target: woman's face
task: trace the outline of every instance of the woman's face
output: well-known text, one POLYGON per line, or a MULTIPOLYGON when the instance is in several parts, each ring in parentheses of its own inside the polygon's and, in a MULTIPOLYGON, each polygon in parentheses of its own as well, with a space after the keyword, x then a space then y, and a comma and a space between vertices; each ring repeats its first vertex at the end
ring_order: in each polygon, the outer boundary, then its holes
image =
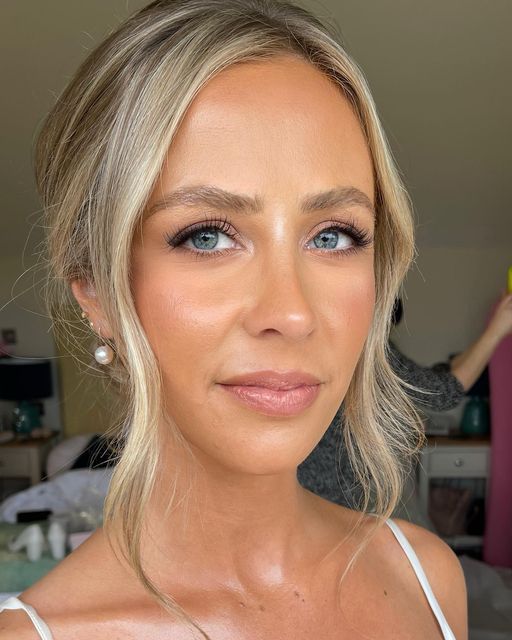
POLYGON ((133 247, 133 296, 141 322, 162 371, 167 412, 202 462, 254 475, 294 469, 312 450, 332 420, 345 395, 370 327, 374 305, 374 255, 373 173, 369 151, 356 116, 338 88, 311 65, 295 57, 285 56, 269 61, 241 64, 219 73, 195 98, 174 140, 133 247))

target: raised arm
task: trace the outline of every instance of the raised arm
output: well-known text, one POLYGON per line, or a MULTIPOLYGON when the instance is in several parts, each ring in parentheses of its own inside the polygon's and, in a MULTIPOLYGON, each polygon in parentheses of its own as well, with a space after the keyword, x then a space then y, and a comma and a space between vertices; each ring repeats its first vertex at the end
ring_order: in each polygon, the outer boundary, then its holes
POLYGON ((496 347, 505 336, 512 333, 512 294, 504 295, 497 307, 490 322, 479 338, 466 349, 452 359, 450 365, 452 374, 460 381, 466 391, 475 383, 487 365, 496 347))

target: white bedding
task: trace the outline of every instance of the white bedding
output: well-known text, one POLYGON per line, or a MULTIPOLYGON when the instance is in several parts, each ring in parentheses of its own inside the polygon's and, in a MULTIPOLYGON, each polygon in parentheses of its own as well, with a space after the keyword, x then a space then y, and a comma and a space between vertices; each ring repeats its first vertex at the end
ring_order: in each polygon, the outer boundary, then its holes
POLYGON ((0 504, 0 520, 9 523, 16 523, 18 511, 44 510, 49 509, 56 515, 67 513, 77 510, 92 510, 102 512, 103 504, 108 488, 113 470, 113 467, 98 469, 76 469, 59 474, 49 481, 39 483, 30 488, 10 496, 0 504))

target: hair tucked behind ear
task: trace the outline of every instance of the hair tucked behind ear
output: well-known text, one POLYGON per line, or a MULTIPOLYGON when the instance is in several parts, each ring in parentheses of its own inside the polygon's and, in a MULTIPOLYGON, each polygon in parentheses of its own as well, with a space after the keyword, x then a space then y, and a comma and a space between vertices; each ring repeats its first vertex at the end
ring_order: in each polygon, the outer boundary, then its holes
POLYGON ((70 281, 79 277, 94 283, 98 297, 112 327, 117 357, 110 373, 117 386, 125 411, 118 424, 119 457, 105 505, 106 533, 117 538, 124 555, 145 587, 169 612, 199 627, 146 575, 141 561, 140 544, 145 508, 155 482, 160 449, 158 425, 163 412, 161 379, 157 363, 137 317, 130 289, 130 267, 132 239, 176 131, 192 100, 211 78, 230 65, 288 54, 302 57, 331 79, 350 101, 365 133, 374 164, 377 217, 375 248, 376 305, 373 324, 345 400, 345 437, 349 455, 365 496, 361 508, 388 518, 401 495, 404 474, 422 438, 417 416, 388 362, 386 351, 390 315, 403 278, 413 258, 413 227, 410 207, 363 76, 339 43, 335 31, 301 8, 278 0, 157 0, 132 17, 90 54, 58 101, 42 127, 36 150, 36 177, 45 208, 50 272, 50 310, 57 327, 69 333, 70 281))

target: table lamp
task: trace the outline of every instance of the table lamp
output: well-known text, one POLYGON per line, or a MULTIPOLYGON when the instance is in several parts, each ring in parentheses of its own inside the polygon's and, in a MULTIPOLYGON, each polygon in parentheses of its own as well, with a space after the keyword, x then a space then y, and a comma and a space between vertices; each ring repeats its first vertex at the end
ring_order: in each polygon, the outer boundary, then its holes
POLYGON ((13 413, 14 417, 14 430, 21 434, 29 434, 33 429, 41 426, 40 411, 39 406, 34 401, 53 396, 52 374, 50 361, 41 359, 29 358, 7 357, 9 358, 0 358, 0 400, 16 401, 18 403, 13 413))

